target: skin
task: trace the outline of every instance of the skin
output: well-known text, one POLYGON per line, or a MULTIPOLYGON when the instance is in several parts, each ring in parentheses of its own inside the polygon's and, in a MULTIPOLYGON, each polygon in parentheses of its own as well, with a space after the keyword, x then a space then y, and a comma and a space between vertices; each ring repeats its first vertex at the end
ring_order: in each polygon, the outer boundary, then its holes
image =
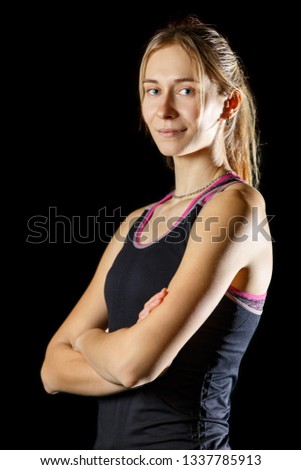
MULTIPOLYGON (((190 234, 186 250, 179 267, 169 285, 145 304, 135 325, 111 333, 107 332, 107 311, 104 295, 104 285, 107 273, 123 245, 123 241, 131 225, 142 212, 144 207, 129 215, 107 247, 89 287, 49 343, 41 372, 45 390, 51 394, 60 391, 90 395, 104 395, 116 393, 151 382, 165 371, 183 346, 208 317, 219 302, 230 285, 251 294, 264 294, 268 288, 272 272, 272 247, 267 224, 264 232, 254 236, 255 231, 253 211, 256 207, 259 222, 266 220, 265 205, 262 195, 250 185, 237 183, 217 194, 205 205, 190 234), (207 230, 209 220, 214 221, 207 230)), ((144 85, 145 95, 142 104, 143 117, 158 148, 163 155, 170 155, 174 157, 176 194, 184 194, 199 188, 230 169, 225 152, 223 133, 226 118, 231 118, 239 109, 241 98, 239 92, 235 91, 229 96, 219 94, 216 85, 205 76, 203 83, 205 98, 202 110, 200 103, 200 84, 195 72, 194 63, 181 47, 173 44, 152 54, 147 65, 144 85)), ((187 197, 182 199, 171 199, 156 208, 152 218, 143 231, 143 243, 152 242, 167 231, 170 218, 179 218, 192 198, 187 197), (162 221, 158 227, 155 221, 159 216, 162 221)))

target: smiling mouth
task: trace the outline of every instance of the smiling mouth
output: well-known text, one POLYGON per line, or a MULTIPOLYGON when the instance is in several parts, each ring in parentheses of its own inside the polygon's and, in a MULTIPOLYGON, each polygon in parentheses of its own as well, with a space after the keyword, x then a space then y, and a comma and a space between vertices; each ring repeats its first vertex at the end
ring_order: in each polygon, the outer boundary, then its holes
POLYGON ((157 132, 160 136, 168 138, 175 137, 176 137, 186 131, 186 129, 158 129, 157 132))

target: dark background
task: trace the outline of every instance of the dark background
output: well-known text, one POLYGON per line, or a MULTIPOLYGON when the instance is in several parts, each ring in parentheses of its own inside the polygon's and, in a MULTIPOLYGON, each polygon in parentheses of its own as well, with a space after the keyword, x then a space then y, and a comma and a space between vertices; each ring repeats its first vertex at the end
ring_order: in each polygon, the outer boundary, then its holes
POLYGON ((155 147, 139 128, 138 69, 143 47, 153 32, 171 18, 197 12, 202 20, 213 25, 230 40, 232 47, 242 58, 247 70, 252 88, 257 98, 261 134, 263 159, 261 190, 265 197, 274 241, 274 273, 261 323, 242 363, 240 380, 234 393, 231 423, 231 441, 234 449, 298 449, 297 437, 291 429, 297 418, 297 348, 292 337, 292 310, 288 295, 291 285, 288 254, 292 248, 292 239, 286 236, 288 223, 284 219, 282 182, 286 165, 290 154, 289 143, 284 131, 283 95, 279 91, 289 86, 288 72, 278 44, 288 41, 289 22, 294 12, 287 10, 264 11, 256 4, 242 10, 226 2, 218 6, 216 2, 195 2, 187 0, 184 7, 145 4, 95 8, 83 5, 54 9, 45 6, 19 11, 20 28, 16 27, 17 45, 14 55, 17 81, 16 134, 20 163, 12 163, 18 178, 19 204, 22 208, 22 229, 18 232, 23 250, 20 258, 15 261, 12 278, 13 290, 5 317, 12 321, 4 333, 3 365, 9 368, 3 375, 2 402, 8 419, 3 421, 2 449, 90 449, 94 440, 96 421, 96 408, 94 399, 63 394, 49 396, 43 389, 40 378, 40 369, 48 341, 70 311, 90 280, 108 240, 122 218, 136 208, 161 198, 172 188, 173 178, 155 147), (27 238, 38 234, 32 232, 32 222, 38 218, 48 230, 51 239, 27 238), (99 211, 100 233, 94 236, 92 231, 99 211), (66 217, 73 221, 73 233, 68 227, 66 217), (111 224, 106 234, 103 227, 108 220, 111 224), (78 220, 82 234, 78 234, 78 220))

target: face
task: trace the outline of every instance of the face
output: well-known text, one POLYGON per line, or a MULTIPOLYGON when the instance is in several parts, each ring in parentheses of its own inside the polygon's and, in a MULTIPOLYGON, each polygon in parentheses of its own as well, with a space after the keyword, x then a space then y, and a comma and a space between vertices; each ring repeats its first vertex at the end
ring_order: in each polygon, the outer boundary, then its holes
POLYGON ((163 48, 152 54, 147 64, 144 82, 144 96, 142 104, 142 114, 152 136, 161 153, 167 156, 179 156, 193 153, 212 146, 217 136, 217 132, 220 125, 220 117, 223 111, 224 102, 225 98, 218 93, 216 85, 211 82, 207 76, 204 77, 204 83, 200 84, 196 74, 193 62, 185 50, 178 45, 172 45, 163 48), (204 100, 203 109, 201 109, 201 84, 204 89, 204 100))

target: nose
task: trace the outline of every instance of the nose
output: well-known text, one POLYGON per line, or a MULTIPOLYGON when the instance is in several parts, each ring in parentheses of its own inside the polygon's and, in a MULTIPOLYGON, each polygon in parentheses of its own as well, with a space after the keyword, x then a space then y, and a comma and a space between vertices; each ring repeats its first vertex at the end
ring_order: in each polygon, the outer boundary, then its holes
POLYGON ((172 98, 167 94, 166 95, 162 95, 159 103, 158 104, 157 112, 157 116, 162 119, 173 119, 177 117, 178 113, 173 104, 172 98))

